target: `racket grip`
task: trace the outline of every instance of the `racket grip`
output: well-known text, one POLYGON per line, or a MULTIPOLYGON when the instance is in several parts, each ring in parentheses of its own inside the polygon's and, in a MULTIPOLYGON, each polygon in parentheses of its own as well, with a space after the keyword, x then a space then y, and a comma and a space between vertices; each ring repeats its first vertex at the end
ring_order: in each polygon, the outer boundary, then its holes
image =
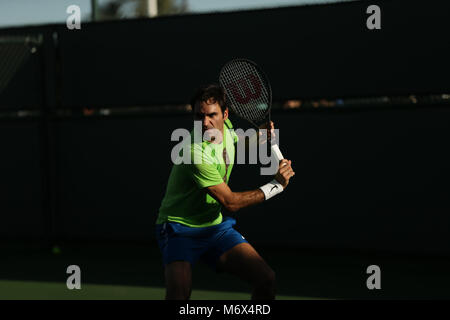
POLYGON ((278 162, 282 160, 283 158, 284 160, 284 158, 277 144, 272 144, 271 147, 272 154, 273 154, 278 161, 278 162))

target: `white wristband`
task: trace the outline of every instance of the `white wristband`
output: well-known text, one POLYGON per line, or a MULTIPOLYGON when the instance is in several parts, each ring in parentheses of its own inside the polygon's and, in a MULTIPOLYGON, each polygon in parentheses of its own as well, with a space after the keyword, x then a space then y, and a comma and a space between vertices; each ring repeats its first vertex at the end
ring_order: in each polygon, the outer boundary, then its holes
POLYGON ((272 181, 260 187, 260 188, 263 192, 265 196, 265 200, 267 200, 283 191, 283 186, 275 179, 272 180, 272 181))

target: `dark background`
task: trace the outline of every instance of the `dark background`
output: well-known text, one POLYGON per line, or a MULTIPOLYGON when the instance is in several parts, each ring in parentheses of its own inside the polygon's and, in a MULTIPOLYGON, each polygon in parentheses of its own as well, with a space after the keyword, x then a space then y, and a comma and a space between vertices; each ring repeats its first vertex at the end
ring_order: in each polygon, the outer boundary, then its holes
POLYGON ((368 30, 366 26, 368 1, 238 12, 190 15, 82 24, 82 30, 68 30, 65 24, 0 30, 0 36, 43 34, 44 40, 39 52, 41 57, 30 58, 0 97, 0 106, 38 106, 43 103, 49 106, 70 107, 102 107, 186 103, 197 85, 217 80, 220 67, 231 58, 244 57, 256 61, 268 75, 272 85, 275 100, 298 98, 351 97, 444 93, 448 91, 447 76, 450 70, 448 61, 449 47, 448 32, 450 28, 449 5, 444 1, 433 1, 425 5, 419 1, 400 1, 377 1, 381 9, 382 30, 368 30))
MULTIPOLYGON (((37 116, 0 120, 0 236, 4 243, 23 241, 50 243, 100 241, 154 243, 154 224, 171 167, 170 152, 175 143, 170 141, 171 132, 179 127, 190 128, 192 119, 188 114, 155 113, 105 117, 81 115, 82 108, 106 108, 184 104, 198 85, 217 80, 220 67, 231 58, 244 57, 257 61, 271 79, 275 103, 289 99, 342 98, 449 93, 450 4, 440 1, 422 4, 405 1, 378 1, 382 14, 382 30, 366 29, 368 2, 360 2, 239 12, 82 24, 82 30, 68 31, 64 24, 0 30, 0 37, 42 35, 44 40, 20 67, 0 94, 0 111, 38 110, 37 116)), ((250 242, 262 247, 325 249, 445 256, 450 255, 449 168, 450 108, 431 104, 413 106, 319 108, 310 110, 274 110, 272 117, 280 132, 280 147, 286 157, 292 160, 296 175, 285 192, 268 202, 237 212, 238 228, 250 242)), ((260 175, 258 166, 235 165, 230 186, 236 191, 253 189, 270 179, 260 175)), ((0 51, 4 64, 8 56, 4 49, 0 51)))

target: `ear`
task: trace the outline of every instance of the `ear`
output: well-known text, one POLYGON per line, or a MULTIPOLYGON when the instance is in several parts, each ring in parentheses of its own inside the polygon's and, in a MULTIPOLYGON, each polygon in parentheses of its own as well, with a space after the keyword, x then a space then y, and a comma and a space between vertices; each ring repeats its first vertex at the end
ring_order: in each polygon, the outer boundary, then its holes
POLYGON ((228 119, 228 108, 226 108, 223 114, 223 117, 224 121, 228 119))

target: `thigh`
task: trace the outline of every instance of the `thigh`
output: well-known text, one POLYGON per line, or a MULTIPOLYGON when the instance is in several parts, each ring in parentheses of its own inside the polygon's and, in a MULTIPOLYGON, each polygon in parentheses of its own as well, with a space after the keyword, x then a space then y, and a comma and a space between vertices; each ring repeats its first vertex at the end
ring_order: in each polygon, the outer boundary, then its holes
POLYGON ((177 227, 170 223, 164 223, 166 224, 156 226, 156 236, 163 260, 163 265, 166 266, 174 262, 184 261, 190 263, 190 265, 194 265, 203 252, 207 250, 207 247, 202 246, 201 238, 185 236, 178 230, 182 227, 177 227))
POLYGON ((235 275, 252 284, 259 282, 260 279, 269 274, 274 274, 271 268, 251 245, 247 242, 238 244, 221 255, 218 262, 218 270, 226 272, 235 275))

